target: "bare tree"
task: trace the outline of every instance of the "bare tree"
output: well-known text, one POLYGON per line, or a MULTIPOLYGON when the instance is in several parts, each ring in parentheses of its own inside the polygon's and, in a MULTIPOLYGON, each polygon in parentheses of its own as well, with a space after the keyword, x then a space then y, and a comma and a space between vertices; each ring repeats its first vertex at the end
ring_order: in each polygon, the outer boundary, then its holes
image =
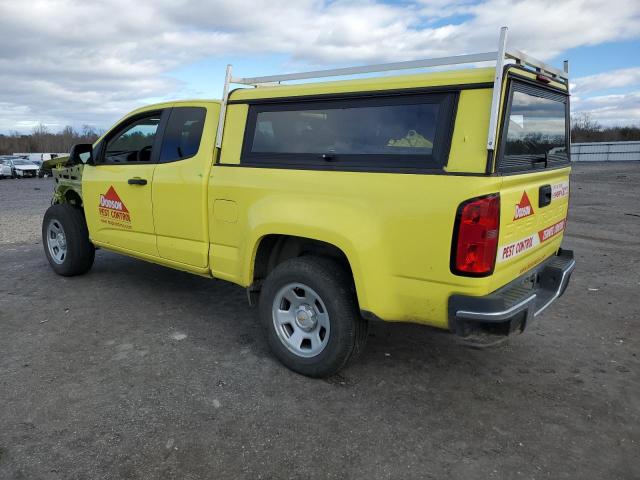
POLYGON ((86 124, 85 123, 82 127, 82 137, 89 139, 90 138, 97 138, 98 134, 94 127, 90 125, 86 124))
POLYGON ((32 149, 37 152, 43 152, 47 150, 47 137, 49 134, 48 128, 44 124, 40 123, 33 128, 31 137, 32 139, 32 149))
POLYGON ((598 122, 594 120, 589 112, 581 112, 583 113, 574 114, 572 117, 572 128, 579 129, 583 131, 589 131, 593 132, 600 131, 602 128, 598 122))
POLYGON ((640 126, 625 126, 603 127, 596 121, 592 117, 589 113, 584 112, 572 116, 572 125, 571 138, 572 142, 600 142, 623 141, 636 141, 640 140, 640 126))
POLYGON ((34 127, 31 133, 35 136, 44 136, 48 134, 49 132, 48 128, 44 124, 40 123, 34 127))
POLYGON ((77 139, 78 135, 75 131, 72 126, 67 126, 60 132, 61 141, 60 152, 68 152, 71 148, 74 143, 76 143, 75 139, 77 139))

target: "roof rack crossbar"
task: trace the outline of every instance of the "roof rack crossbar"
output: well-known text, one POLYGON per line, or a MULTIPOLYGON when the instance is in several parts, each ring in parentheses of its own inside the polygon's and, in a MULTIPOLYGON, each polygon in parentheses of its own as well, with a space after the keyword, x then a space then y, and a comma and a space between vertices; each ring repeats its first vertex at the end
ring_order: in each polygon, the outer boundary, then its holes
POLYGON ((267 83, 276 83, 284 81, 343 76, 389 71, 393 71, 431 67, 473 63, 495 61, 499 52, 485 52, 483 53, 462 55, 420 60, 379 64, 323 70, 257 77, 245 78, 240 78, 232 77, 231 83, 249 85, 257 85, 267 83))
POLYGON ((503 75, 503 68, 508 61, 513 61, 517 64, 530 69, 537 73, 544 74, 565 85, 568 92, 569 86, 569 72, 568 61, 565 61, 562 70, 547 64, 517 49, 506 49, 507 27, 501 27, 497 51, 418 60, 321 70, 257 77, 233 77, 231 64, 227 66, 223 94, 216 138, 216 147, 221 148, 226 107, 231 83, 256 86, 275 85, 285 81, 355 75, 380 72, 486 62, 495 62, 495 70, 487 145, 487 150, 491 152, 495 150, 499 116, 500 98, 502 93, 503 75))

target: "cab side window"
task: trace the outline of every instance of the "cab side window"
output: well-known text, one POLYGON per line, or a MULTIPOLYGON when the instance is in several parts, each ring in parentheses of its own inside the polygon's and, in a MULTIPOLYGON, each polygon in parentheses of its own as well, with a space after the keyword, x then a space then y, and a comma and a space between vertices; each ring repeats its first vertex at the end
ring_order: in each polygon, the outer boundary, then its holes
POLYGON ((206 109, 201 107, 174 107, 171 112, 163 138, 163 142, 160 157, 160 162, 171 162, 186 159, 195 156, 198 152, 200 145, 206 113, 206 109))
POLYGON ((111 164, 144 163, 150 163, 153 146, 156 136, 161 117, 160 111, 155 113, 138 119, 117 133, 107 142, 105 152, 104 163, 111 164))

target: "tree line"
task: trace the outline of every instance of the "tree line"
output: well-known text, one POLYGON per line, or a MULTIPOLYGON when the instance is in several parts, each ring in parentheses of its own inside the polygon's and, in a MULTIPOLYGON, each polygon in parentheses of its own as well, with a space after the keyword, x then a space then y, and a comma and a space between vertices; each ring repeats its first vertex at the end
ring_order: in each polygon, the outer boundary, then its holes
POLYGON ((604 127, 596 121, 587 113, 583 113, 572 116, 571 137, 572 143, 593 142, 633 141, 640 141, 640 126, 624 126, 604 127))
POLYGON ((79 131, 70 126, 64 127, 60 132, 56 133, 51 132, 45 125, 40 124, 33 128, 31 134, 26 134, 15 131, 8 134, 0 134, 0 154, 25 153, 67 153, 74 144, 83 143, 93 143, 98 139, 102 132, 89 125, 83 125, 79 131))

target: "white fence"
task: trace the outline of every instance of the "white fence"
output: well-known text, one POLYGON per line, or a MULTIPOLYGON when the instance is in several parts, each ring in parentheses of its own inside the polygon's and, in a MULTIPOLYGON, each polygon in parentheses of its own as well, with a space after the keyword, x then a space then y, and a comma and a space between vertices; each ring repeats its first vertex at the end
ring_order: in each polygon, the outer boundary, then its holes
POLYGON ((604 142, 582 143, 571 143, 571 161, 640 161, 640 141, 622 141, 620 142, 604 142))

